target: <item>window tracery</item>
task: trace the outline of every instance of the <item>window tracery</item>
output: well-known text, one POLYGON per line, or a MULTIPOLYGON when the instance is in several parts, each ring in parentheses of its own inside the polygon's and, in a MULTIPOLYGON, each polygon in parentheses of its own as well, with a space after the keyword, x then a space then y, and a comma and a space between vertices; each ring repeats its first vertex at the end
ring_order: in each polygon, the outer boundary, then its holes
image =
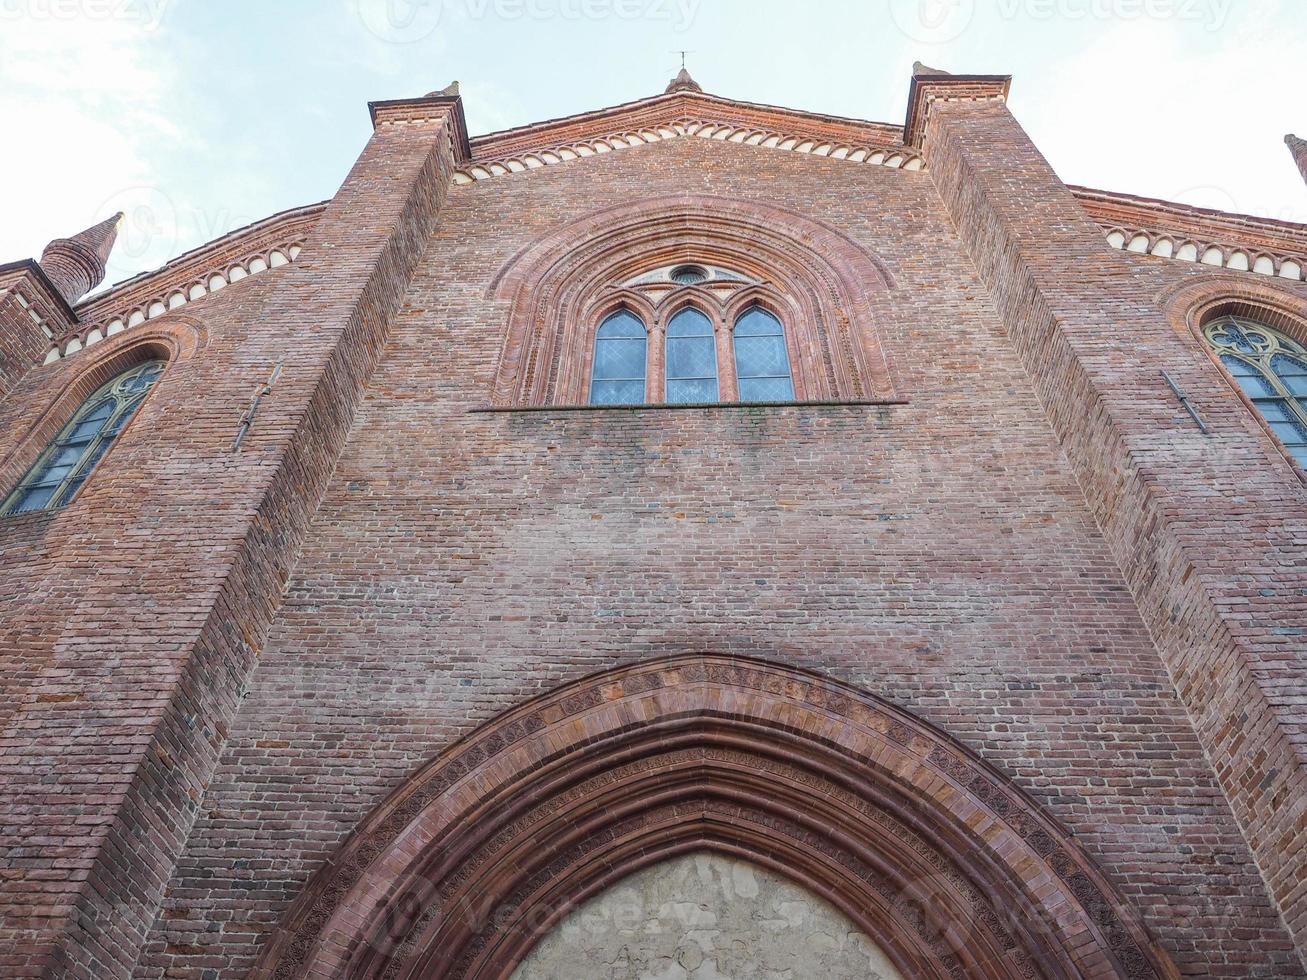
POLYGON ((741 401, 768 402, 781 402, 794 400, 795 395, 784 328, 780 320, 760 306, 754 306, 743 313, 737 321, 733 332, 736 378, 741 401))
POLYGON ((622 309, 605 318, 596 335, 589 403, 599 405, 639 404, 645 402, 647 370, 647 333, 641 320, 629 310, 622 309))
POLYGON ((1266 423, 1302 467, 1307 468, 1307 349, 1286 335, 1259 321, 1226 314, 1205 325, 1203 336, 1266 423))
POLYGON ((139 407, 162 373, 166 363, 153 359, 124 371, 98 389, 86 399, 38 458, 0 509, 0 514, 8 515, 62 507, 72 499, 139 407))
POLYGON ((788 403, 797 399, 786 322, 768 308, 783 309, 786 303, 764 282, 723 267, 681 264, 641 274, 622 282, 618 308, 599 318, 593 341, 588 403, 592 405, 675 404, 708 404, 722 402, 788 403), (680 275, 690 269, 695 275, 680 275))
MULTIPOLYGON (((893 315, 888 299, 894 280, 883 262, 842 233, 807 216, 758 202, 692 195, 638 200, 578 218, 523 247, 493 278, 486 299, 504 302, 506 321, 491 406, 505 409, 604 403, 609 393, 595 381, 638 380, 637 376, 610 377, 597 331, 616 311, 627 310, 646 330, 645 403, 669 402, 667 381, 712 381, 711 371, 685 378, 668 374, 669 325, 684 308, 694 308, 711 323, 718 402, 733 403, 752 396, 738 387, 735 326, 755 306, 779 321, 781 333, 770 327, 771 340, 743 344, 746 389, 775 388, 793 390, 791 400, 849 402, 895 398, 889 360, 879 337, 893 315), (751 364, 765 346, 775 351, 783 339, 786 367, 754 370, 751 364)), ((707 350, 706 331, 693 349, 707 350)))
POLYGON ((668 324, 666 347, 666 378, 665 401, 673 404, 717 402, 720 398, 717 355, 713 326, 707 315, 690 305, 679 311, 668 324))

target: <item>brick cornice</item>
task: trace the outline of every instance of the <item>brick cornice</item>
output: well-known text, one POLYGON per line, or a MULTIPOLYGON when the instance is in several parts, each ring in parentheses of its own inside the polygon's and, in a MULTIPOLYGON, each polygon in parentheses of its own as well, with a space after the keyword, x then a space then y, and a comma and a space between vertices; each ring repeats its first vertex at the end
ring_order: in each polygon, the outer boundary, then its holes
POLYGON ((215 267, 238 259, 259 243, 285 238, 289 234, 306 235, 331 201, 323 201, 282 211, 226 233, 174 257, 158 268, 133 276, 82 300, 76 306, 80 319, 90 322, 106 319, 121 307, 130 306, 145 298, 176 288, 192 275, 196 269, 215 267))
POLYGON ((0 289, 7 289, 23 279, 37 292, 39 296, 28 298, 38 300, 49 305, 56 314, 68 324, 73 324, 79 321, 78 315, 50 280, 48 276, 37 261, 33 259, 25 259, 0 265, 0 289))
POLYGON ((460 163, 470 158, 471 152, 461 96, 454 95, 430 95, 418 98, 375 101, 369 103, 369 111, 374 128, 395 125, 404 125, 448 121, 449 127, 445 132, 450 140, 455 162, 460 163))
POLYGON ((262 272, 293 263, 329 202, 325 202, 285 211, 222 236, 177 257, 160 268, 135 276, 77 305, 78 321, 54 335, 46 360, 53 360, 78 352, 110 336, 165 315, 262 272))
POLYGON ((925 74, 914 74, 910 87, 907 114, 903 130, 904 145, 919 149, 924 148, 931 107, 936 102, 975 102, 992 101, 1005 102, 1009 93, 1012 75, 951 75, 932 72, 925 74))
POLYGON ((1154 228, 1202 240, 1227 242, 1256 250, 1307 253, 1307 224, 1271 218, 1226 212, 1170 201, 1071 185, 1069 189, 1095 222, 1103 226, 1154 228))
POLYGON ((569 162, 577 159, 664 141, 690 137, 754 146, 767 150, 788 151, 862 164, 877 165, 918 172, 925 164, 918 153, 895 142, 889 144, 843 140, 811 130, 779 130, 715 117, 682 117, 650 122, 639 127, 606 132, 599 136, 574 134, 571 142, 537 146, 514 155, 473 161, 455 174, 456 183, 464 184, 569 162))
POLYGON ((724 125, 780 132, 802 132, 814 138, 842 143, 899 146, 902 142, 902 130, 895 125, 734 100, 706 93, 674 92, 619 105, 545 121, 476 137, 471 142, 473 162, 497 159, 656 125, 683 118, 715 120, 724 125))

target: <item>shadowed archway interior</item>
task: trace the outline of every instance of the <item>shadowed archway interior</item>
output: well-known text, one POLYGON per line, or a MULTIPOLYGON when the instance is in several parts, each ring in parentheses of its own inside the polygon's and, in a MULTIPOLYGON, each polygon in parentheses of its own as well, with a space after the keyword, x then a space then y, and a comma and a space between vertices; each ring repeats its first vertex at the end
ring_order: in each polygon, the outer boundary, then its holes
POLYGON ((1076 842, 1011 783, 938 730, 883 701, 830 679, 778 665, 721 656, 691 655, 625 667, 575 682, 502 715, 435 759, 381 805, 317 874, 266 947, 254 977, 507 978, 544 936, 573 909, 626 877, 679 856, 708 852, 749 863, 786 878, 831 904, 876 942, 900 974, 920 978, 1175 977, 1176 970, 1076 842))

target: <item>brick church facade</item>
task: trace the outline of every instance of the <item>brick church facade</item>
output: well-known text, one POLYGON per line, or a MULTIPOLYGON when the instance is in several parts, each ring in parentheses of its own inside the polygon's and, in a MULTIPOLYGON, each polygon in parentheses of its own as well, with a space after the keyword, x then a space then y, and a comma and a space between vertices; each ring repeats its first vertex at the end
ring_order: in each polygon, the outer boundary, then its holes
POLYGON ((1064 185, 1007 109, 1007 77, 950 75, 918 65, 901 127, 750 104, 708 95, 685 73, 655 98, 469 140, 457 90, 371 105, 375 131, 335 197, 240 230, 93 297, 117 229, 113 219, 0 271, 0 975, 15 978, 308 978, 858 976, 890 978, 1305 977, 1307 966, 1307 227, 1064 185), (709 921, 671 935, 650 915, 709 921), (693 898, 708 880, 728 883, 719 902, 693 898))

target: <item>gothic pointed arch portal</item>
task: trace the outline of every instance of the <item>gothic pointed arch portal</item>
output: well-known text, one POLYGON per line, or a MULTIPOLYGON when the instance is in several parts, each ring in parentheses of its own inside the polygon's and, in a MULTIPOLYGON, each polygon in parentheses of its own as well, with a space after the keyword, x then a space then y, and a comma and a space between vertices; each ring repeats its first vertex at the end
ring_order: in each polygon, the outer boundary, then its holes
POLYGON ((732 657, 691 655, 620 668, 567 685, 496 718, 423 768, 373 813, 315 877, 268 943, 253 976, 265 978, 505 978, 568 911, 622 878, 672 857, 707 850, 742 859, 785 876, 832 903, 880 946, 903 975, 918 978, 1175 978, 1176 969, 1070 835, 1007 780, 941 732, 872 695, 798 669, 732 657))

